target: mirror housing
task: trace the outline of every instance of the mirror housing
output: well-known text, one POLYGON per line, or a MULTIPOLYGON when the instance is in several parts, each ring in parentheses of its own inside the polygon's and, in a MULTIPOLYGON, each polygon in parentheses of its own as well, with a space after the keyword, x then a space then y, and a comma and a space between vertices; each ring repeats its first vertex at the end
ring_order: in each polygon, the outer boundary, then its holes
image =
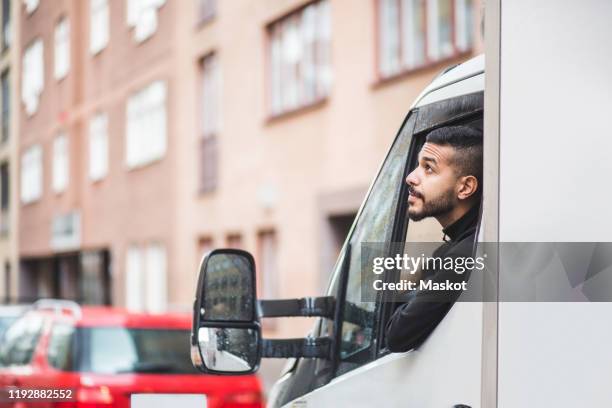
POLYGON ((250 253, 236 249, 217 249, 206 255, 201 261, 194 305, 191 338, 191 356, 193 365, 203 372, 210 374, 226 374, 233 375, 254 373, 258 369, 261 359, 261 328, 257 310, 255 276, 255 261, 250 253))

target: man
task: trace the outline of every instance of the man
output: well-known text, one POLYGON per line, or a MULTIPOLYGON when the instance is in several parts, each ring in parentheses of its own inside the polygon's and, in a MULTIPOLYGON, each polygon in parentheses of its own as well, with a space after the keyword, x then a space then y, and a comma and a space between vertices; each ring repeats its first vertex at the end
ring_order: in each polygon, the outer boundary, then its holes
MULTIPOLYGON (((409 187, 408 214, 411 221, 418 221, 428 217, 434 217, 442 225, 445 243, 433 252, 433 257, 444 258, 471 257, 478 219, 482 186, 482 133, 470 127, 464 126, 451 126, 437 129, 429 133, 419 154, 417 167, 407 176, 406 181, 409 187)), ((454 290, 435 291, 418 289, 409 293, 405 303, 395 310, 387 326, 386 336, 388 349, 393 352, 407 351, 420 345, 441 321, 461 292, 454 290)), ((434 282, 464 282, 469 272, 462 274, 442 269, 435 270, 422 268, 421 279, 430 279, 434 282)))

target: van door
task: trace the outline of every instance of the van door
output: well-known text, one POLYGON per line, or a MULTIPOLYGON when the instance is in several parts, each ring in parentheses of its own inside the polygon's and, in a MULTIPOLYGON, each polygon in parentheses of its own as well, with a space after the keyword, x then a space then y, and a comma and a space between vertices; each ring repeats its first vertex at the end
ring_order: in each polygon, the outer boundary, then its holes
POLYGON ((406 239, 417 239, 422 242, 441 241, 442 235, 440 226, 409 223, 406 215, 407 205, 407 190, 404 178, 416 165, 416 157, 426 134, 435 127, 459 123, 482 127, 482 113, 483 93, 479 92, 435 103, 412 111, 405 122, 362 208, 345 245, 344 252, 349 258, 341 271, 336 271, 334 279, 340 278, 338 297, 341 304, 335 335, 338 340, 335 352, 335 368, 333 377, 329 382, 298 399, 299 406, 335 406, 370 407, 376 404, 387 407, 452 407, 460 403, 474 408, 480 406, 482 323, 482 303, 456 303, 425 343, 416 350, 395 354, 389 353, 384 344, 384 327, 393 307, 391 303, 382 302, 381 294, 365 294, 363 290, 375 290, 361 283, 361 242, 402 242, 406 239), (377 302, 362 302, 373 296, 377 298, 377 302))

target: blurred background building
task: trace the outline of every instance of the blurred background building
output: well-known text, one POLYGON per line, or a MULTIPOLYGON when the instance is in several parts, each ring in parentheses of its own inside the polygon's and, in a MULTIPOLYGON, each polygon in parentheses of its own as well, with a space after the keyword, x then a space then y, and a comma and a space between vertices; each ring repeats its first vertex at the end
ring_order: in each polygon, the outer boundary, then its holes
POLYGON ((0 282, 2 290, 0 295, 5 303, 10 301, 12 296, 16 291, 18 268, 17 242, 18 226, 17 216, 19 208, 19 203, 16 196, 18 175, 18 136, 16 119, 17 95, 14 91, 18 84, 16 75, 19 52, 18 39, 15 35, 18 27, 15 22, 17 14, 15 10, 14 3, 10 0, 3 0, 0 9, 1 22, 0 37, 0 199, 0 268, 2 275, 0 282))
MULTIPOLYGON (((1 187, 0 238, 1 286, 6 300, 25 301, 43 297, 68 298, 91 304, 111 304, 145 311, 189 310, 202 254, 215 247, 239 247, 253 252, 257 261, 260 298, 319 296, 325 288, 337 254, 372 179, 413 100, 440 70, 482 52, 481 23, 482 5, 476 0, 3 0, 2 11, 0 183, 1 187)), ((267 336, 301 336, 312 325, 308 320, 266 322, 267 336)))

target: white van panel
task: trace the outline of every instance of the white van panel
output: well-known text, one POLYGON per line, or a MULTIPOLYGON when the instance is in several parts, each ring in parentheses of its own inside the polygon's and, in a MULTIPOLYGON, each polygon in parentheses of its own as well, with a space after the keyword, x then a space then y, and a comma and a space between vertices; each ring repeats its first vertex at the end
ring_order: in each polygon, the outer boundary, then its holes
POLYGON ((424 106, 439 101, 463 95, 465 95, 477 92, 482 92, 484 89, 484 73, 473 76, 466 79, 449 85, 426 94, 423 98, 419 100, 416 106, 424 106))
MULTIPOLYGON (((612 103, 612 54, 610 50, 612 2, 604 0, 567 1, 551 0, 501 0, 500 178, 499 239, 503 241, 543 242, 610 241, 612 222, 610 215, 612 196, 609 178, 612 173, 610 118, 612 103)), ((498 407, 612 407, 610 384, 612 376, 612 327, 609 323, 612 305, 605 303, 500 303, 499 308, 498 407)))
POLYGON ((375 406, 386 407, 451 407, 457 404, 466 404, 473 408, 480 407, 482 323, 482 303, 457 303, 424 344, 417 350, 399 354, 391 354, 339 377, 328 384, 286 405, 286 407, 370 407, 375 406))

